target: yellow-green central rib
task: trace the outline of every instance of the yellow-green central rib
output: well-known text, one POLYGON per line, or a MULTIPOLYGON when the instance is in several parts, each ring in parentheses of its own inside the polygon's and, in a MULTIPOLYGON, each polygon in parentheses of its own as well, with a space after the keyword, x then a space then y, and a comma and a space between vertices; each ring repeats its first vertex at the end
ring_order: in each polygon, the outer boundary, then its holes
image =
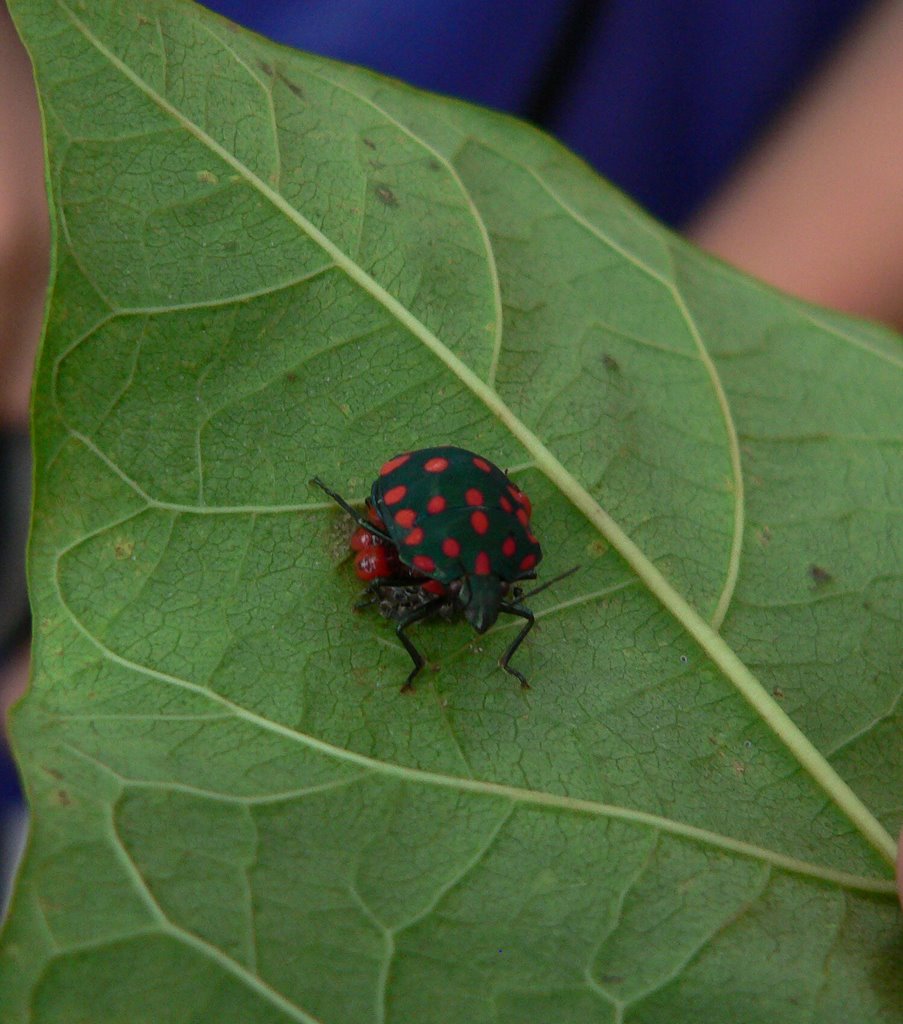
POLYGON ((70 20, 100 53, 151 100, 260 192, 269 202, 322 248, 340 269, 364 291, 372 296, 426 347, 510 430, 532 457, 536 465, 587 518, 614 547, 666 609, 672 613, 757 712, 808 773, 873 846, 892 865, 896 859, 896 845, 887 831, 712 627, 686 601, 640 549, 526 425, 511 412, 497 393, 444 345, 438 337, 274 189, 156 91, 98 39, 62 1, 57 1, 70 20))

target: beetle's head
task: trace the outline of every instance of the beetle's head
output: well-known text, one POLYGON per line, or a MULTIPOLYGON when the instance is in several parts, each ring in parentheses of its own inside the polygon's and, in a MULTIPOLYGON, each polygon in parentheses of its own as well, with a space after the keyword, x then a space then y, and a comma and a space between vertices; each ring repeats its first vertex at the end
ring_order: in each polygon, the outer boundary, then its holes
POLYGON ((510 587, 494 574, 468 574, 463 577, 458 597, 466 619, 478 633, 483 634, 494 624, 499 615, 500 603, 510 587))

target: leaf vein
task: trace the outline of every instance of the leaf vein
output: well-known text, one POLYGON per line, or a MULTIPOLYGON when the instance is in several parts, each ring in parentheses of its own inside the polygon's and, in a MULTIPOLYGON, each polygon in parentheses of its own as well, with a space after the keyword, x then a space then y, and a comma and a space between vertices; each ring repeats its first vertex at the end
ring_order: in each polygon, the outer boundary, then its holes
POLYGON ((516 437, 550 480, 607 537, 655 596, 683 625, 783 743, 862 834, 891 865, 896 857, 896 844, 872 813, 764 688, 713 627, 702 618, 631 539, 541 441, 502 400, 500 396, 397 299, 345 254, 332 240, 256 174, 199 127, 110 50, 62 0, 56 2, 84 38, 141 91, 252 185, 294 224, 322 248, 361 290, 374 298, 460 379, 516 437))
POLYGON ((257 975, 212 944, 170 920, 154 897, 137 865, 124 845, 111 816, 109 826, 114 853, 130 879, 137 894, 158 921, 160 931, 183 943, 211 961, 266 1001, 283 1011, 293 1020, 303 1024, 323 1024, 272 987, 257 975))
POLYGON ((201 696, 231 711, 237 718, 336 760, 343 761, 392 777, 458 791, 493 796, 534 807, 567 810, 576 814, 610 818, 653 829, 770 864, 793 873, 818 878, 851 888, 889 894, 896 893, 895 881, 889 879, 858 876, 801 860, 764 847, 662 816, 626 807, 483 780, 464 778, 383 761, 333 744, 266 718, 239 705, 204 686, 135 662, 116 653, 90 632, 67 605, 56 581, 58 600, 76 629, 112 662, 123 668, 201 696))

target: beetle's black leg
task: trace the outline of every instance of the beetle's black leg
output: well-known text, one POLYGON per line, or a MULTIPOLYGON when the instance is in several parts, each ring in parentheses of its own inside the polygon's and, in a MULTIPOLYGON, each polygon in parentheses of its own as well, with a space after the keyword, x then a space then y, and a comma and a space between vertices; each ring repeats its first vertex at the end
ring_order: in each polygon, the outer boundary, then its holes
POLYGON ((377 603, 379 595, 368 587, 353 605, 353 610, 358 611, 377 603))
POLYGON ((317 477, 313 477, 310 481, 321 489, 331 498, 364 529, 388 542, 393 543, 387 533, 377 527, 349 504, 343 497, 329 487, 317 477))
POLYGON ((522 689, 530 689, 529 684, 523 674, 509 665, 510 660, 533 626, 535 622, 534 614, 530 609, 520 605, 500 602, 499 607, 501 611, 527 619, 525 624, 503 655, 499 663, 503 670, 517 678, 520 682, 522 689))
POLYGON ((407 651, 414 663, 414 667, 410 673, 401 689, 402 693, 413 691, 413 680, 425 664, 425 660, 416 647, 404 631, 409 626, 432 614, 446 598, 438 596, 420 607, 413 610, 400 621, 396 627, 396 635, 407 651))

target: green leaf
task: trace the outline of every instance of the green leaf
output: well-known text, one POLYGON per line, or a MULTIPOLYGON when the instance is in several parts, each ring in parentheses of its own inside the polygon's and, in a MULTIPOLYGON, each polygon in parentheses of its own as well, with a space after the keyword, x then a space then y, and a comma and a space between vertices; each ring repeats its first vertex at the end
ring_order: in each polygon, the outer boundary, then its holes
POLYGON ((19 0, 11 5, 36 67, 47 132, 56 244, 51 304, 34 397, 36 498, 29 566, 36 628, 34 685, 14 715, 14 741, 33 812, 33 832, 0 952, 0 1018, 5 1022, 322 1022, 453 1024, 898 1021, 903 1010, 898 916, 889 863, 900 815, 901 344, 887 332, 791 301, 704 257, 659 227, 555 143, 526 125, 345 66, 278 48, 183 2, 19 0), (351 524, 308 483, 315 473, 353 500, 362 500, 382 460, 400 450, 440 443, 462 444, 507 467, 532 498, 547 578, 578 563, 581 571, 535 598, 539 625, 516 658, 534 687, 526 694, 495 666, 517 622, 477 638, 465 623, 420 625, 416 638, 434 664, 411 696, 398 693, 410 663, 385 620, 350 610, 358 589, 345 548, 351 524))

